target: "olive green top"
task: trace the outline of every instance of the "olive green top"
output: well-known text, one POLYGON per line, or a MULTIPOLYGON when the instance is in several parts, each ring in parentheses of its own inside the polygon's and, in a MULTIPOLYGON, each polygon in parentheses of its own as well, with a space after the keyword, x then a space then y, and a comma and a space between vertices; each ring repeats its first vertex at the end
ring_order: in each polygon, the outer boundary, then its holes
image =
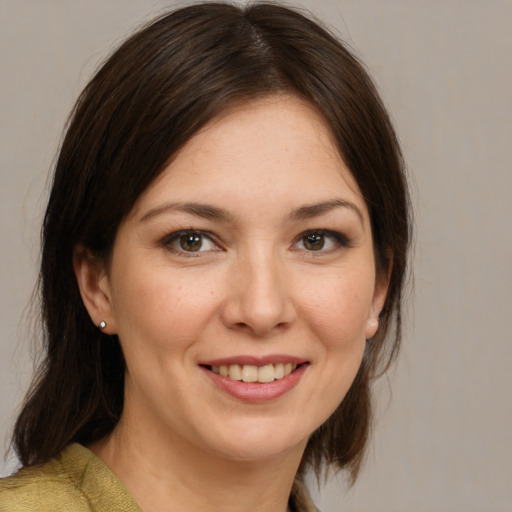
MULTIPOLYGON (((42 465, 23 469, 13 476, 0 479, 0 512, 142 512, 137 504, 114 474, 90 450, 79 444, 72 444, 51 461, 42 465)), ((305 487, 300 481, 295 480, 290 498, 290 507, 295 512, 318 512, 310 498, 305 487)))

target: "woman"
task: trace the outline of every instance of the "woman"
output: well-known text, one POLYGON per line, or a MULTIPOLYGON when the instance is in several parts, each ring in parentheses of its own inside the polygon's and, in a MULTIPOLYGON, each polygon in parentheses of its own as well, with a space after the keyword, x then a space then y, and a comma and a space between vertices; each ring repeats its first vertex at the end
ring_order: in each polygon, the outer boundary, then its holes
POLYGON ((165 510, 315 510, 301 481, 305 469, 344 469, 357 478, 370 426, 370 382, 396 355, 400 339, 401 301, 409 236, 407 191, 400 152, 391 123, 366 72, 344 46, 314 22, 287 8, 265 3, 242 7, 211 3, 187 7, 161 17, 128 39, 98 71, 78 100, 62 143, 44 223, 40 282, 47 354, 15 426, 14 443, 23 469, 0 484, 0 510, 114 510, 151 512, 165 510))

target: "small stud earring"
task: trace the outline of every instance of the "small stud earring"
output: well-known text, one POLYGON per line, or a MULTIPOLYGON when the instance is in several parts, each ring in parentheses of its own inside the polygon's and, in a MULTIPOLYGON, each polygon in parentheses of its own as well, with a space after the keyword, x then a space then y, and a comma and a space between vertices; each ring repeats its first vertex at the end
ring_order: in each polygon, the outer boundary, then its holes
POLYGON ((98 325, 98 328, 102 330, 106 328, 107 324, 106 322, 102 320, 98 325))

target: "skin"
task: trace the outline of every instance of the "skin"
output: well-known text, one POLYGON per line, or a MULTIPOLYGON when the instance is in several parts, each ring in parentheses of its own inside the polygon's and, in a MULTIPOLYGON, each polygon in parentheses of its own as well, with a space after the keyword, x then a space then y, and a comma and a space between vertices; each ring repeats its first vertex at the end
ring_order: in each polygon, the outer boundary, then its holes
POLYGON ((118 334, 126 360, 125 408, 120 422, 109 438, 90 447, 120 479, 145 511, 182 510, 244 510, 286 511, 290 489, 309 435, 329 417, 347 393, 361 363, 366 340, 375 334, 386 291, 386 279, 376 276, 371 229, 366 205, 352 176, 332 142, 325 122, 311 106, 292 96, 276 96, 248 103, 214 120, 191 139, 159 177, 143 193, 119 228, 108 270, 96 263, 83 248, 76 249, 75 269, 83 299, 93 322, 107 321, 106 333, 118 334), (219 388, 200 365, 204 361, 243 355, 262 357, 277 354, 295 356, 308 362, 297 386, 275 399, 258 403, 240 401, 219 388), (199 233, 199 250, 193 251, 174 233, 192 229, 199 233), (207 205, 213 208, 183 207, 183 203, 207 205))

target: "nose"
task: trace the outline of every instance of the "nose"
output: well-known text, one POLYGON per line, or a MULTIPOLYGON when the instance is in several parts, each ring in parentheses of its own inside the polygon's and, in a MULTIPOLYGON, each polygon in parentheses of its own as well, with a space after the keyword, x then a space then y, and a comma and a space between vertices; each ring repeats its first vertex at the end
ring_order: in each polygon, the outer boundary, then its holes
POLYGON ((291 297, 291 277, 284 264, 272 251, 263 249, 258 252, 254 251, 246 257, 238 259, 229 270, 229 290, 222 314, 224 324, 231 329, 241 330, 258 337, 266 337, 288 328, 296 318, 295 306, 291 297))

